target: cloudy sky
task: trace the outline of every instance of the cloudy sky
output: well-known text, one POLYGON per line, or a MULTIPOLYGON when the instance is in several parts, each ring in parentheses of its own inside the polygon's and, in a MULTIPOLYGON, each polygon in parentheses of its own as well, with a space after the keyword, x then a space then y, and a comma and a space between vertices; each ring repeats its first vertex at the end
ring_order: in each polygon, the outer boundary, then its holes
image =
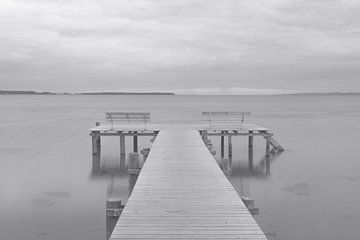
POLYGON ((294 92, 360 91, 360 0, 354 0, 105 0, 0 0, 0 89, 10 90, 84 91, 173 91, 177 93, 218 94, 240 94, 247 93, 260 94, 294 92))

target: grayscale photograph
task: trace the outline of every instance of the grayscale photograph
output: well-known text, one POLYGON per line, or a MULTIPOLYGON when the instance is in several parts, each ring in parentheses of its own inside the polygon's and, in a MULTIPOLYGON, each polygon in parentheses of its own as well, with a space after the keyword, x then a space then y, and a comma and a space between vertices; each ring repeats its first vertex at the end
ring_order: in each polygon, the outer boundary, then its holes
POLYGON ((175 239, 306 240, 353 240, 360 239, 360 64, 360 0, 350 0, 0 0, 0 240, 70 240, 175 239))

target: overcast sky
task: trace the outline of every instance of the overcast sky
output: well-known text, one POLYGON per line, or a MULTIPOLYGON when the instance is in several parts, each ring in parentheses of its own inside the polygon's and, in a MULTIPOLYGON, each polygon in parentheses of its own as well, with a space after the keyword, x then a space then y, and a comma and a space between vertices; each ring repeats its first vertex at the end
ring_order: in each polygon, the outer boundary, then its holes
POLYGON ((360 0, 354 0, 30 0, 0 0, 0 89, 10 90, 69 91, 172 91, 178 93, 218 94, 267 93, 297 92, 360 91, 360 0))

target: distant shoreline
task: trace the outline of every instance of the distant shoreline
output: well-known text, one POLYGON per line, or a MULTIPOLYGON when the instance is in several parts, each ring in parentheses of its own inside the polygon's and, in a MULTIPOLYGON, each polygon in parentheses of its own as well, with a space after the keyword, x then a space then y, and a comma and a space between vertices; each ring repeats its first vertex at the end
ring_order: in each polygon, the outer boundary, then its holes
POLYGON ((199 95, 193 94, 177 94, 170 92, 86 92, 74 93, 62 92, 58 93, 45 91, 44 92, 30 91, 18 91, 4 90, 0 90, 0 95, 180 95, 187 96, 185 95, 203 96, 359 96, 360 92, 330 92, 326 93, 316 92, 310 93, 312 92, 306 93, 308 92, 292 93, 268 94, 239 94, 223 95, 203 94, 199 95))
POLYGON ((61 93, 47 92, 25 91, 0 91, 0 95, 175 95, 175 93, 165 92, 93 92, 75 93, 69 93, 65 92, 61 93))

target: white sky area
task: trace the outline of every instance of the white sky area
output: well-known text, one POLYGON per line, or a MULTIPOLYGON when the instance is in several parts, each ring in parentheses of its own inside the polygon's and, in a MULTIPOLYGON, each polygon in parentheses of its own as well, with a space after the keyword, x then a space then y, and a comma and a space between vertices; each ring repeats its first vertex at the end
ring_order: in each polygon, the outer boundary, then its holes
POLYGON ((86 0, 0 0, 0 90, 28 90, 61 92, 116 91, 169 91, 181 94, 263 94, 305 92, 360 92, 360 0, 354 0, 86 0))

